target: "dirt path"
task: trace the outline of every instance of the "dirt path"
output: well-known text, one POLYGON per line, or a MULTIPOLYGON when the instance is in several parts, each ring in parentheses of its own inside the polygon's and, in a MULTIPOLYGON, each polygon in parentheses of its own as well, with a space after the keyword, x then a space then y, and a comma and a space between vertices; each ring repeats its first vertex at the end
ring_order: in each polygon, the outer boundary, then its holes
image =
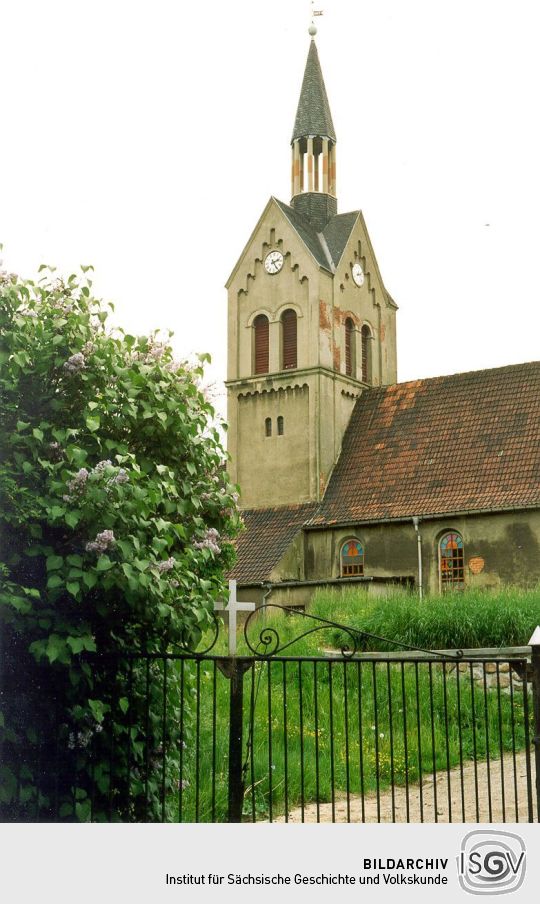
MULTIPOLYGON (((468 762, 463 765, 463 776, 459 767, 446 772, 437 773, 435 786, 432 776, 424 776, 421 784, 409 785, 408 796, 405 788, 399 787, 381 792, 378 802, 376 794, 366 795, 362 804, 362 798, 357 795, 336 799, 333 816, 331 803, 320 803, 319 808, 319 822, 422 822, 456 822, 528 822, 527 768, 525 752, 516 755, 515 771, 512 755, 504 757, 502 770, 500 760, 491 760, 489 772, 485 762, 468 762)), ((317 822, 317 804, 311 803, 304 808, 304 822, 317 822)), ((298 807, 289 814, 288 822, 297 823, 302 821, 302 811, 298 807)), ((534 759, 532 757, 531 776, 533 806, 536 813, 534 759)))

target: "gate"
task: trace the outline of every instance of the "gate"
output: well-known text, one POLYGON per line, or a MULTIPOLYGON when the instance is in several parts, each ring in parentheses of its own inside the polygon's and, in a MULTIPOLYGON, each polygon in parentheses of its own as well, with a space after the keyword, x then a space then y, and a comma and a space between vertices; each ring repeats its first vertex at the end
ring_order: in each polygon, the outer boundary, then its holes
POLYGON ((230 657, 215 653, 217 637, 206 652, 153 653, 93 665, 104 672, 108 693, 102 721, 87 738, 72 737, 56 745, 56 798, 49 788, 46 814, 36 811, 37 822, 47 818, 97 821, 254 822, 533 822, 539 817, 540 699, 540 646, 498 650, 432 651, 413 649, 381 653, 361 652, 363 632, 291 610, 284 610, 300 618, 303 632, 282 644, 277 627, 265 626, 259 609, 245 620, 245 655, 230 657), (342 648, 329 650, 325 656, 294 655, 294 644, 318 630, 340 635, 342 648))

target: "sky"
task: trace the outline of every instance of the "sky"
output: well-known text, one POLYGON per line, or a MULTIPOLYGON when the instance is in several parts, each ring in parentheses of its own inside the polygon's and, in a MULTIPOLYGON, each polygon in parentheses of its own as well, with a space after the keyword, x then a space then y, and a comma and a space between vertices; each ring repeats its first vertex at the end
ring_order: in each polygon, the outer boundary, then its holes
MULTIPOLYGON (((213 357, 207 378, 218 386, 217 408, 223 413, 226 354, 226 282, 270 195, 290 201, 290 140, 308 48, 311 3, 306 0, 174 2, 170 0, 0 0, 2 51, 0 55, 0 239, 5 267, 31 279, 43 262, 68 275, 81 264, 94 264, 96 293, 115 304, 115 321, 132 333, 171 328, 179 358, 206 351, 213 357)), ((400 381, 535 360, 539 355, 540 315, 539 254, 540 168, 538 0, 437 0, 317 0, 317 43, 337 135, 337 176, 339 212, 362 208, 387 289, 398 304, 398 377, 400 381)))

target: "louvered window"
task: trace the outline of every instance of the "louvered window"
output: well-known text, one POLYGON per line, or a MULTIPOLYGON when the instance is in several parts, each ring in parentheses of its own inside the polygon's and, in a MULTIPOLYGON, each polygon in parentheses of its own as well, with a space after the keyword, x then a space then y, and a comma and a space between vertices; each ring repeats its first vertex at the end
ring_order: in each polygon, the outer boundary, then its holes
POLYGON ((368 325, 363 325, 361 332, 362 366, 362 381, 366 383, 371 383, 371 333, 368 325))
POLYGON ((297 368, 297 316, 294 310, 289 309, 284 312, 282 316, 282 365, 283 369, 297 368))
POLYGON ((261 314, 254 319, 254 374, 268 373, 269 369, 269 323, 268 319, 265 315, 261 314))
POLYGON ((354 342, 355 338, 354 329, 354 324, 352 318, 347 318, 345 322, 345 355, 346 375, 356 377, 355 368, 354 342))

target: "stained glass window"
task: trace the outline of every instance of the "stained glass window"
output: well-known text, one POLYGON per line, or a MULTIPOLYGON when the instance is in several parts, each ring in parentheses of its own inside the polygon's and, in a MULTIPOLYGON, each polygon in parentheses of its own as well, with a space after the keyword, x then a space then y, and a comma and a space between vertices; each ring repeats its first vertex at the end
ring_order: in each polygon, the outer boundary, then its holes
POLYGON ((342 546, 340 556, 341 576, 364 575, 364 550, 360 542, 354 539, 346 541, 342 546))
POLYGON ((440 577, 441 587, 442 591, 457 589, 462 589, 464 586, 464 550, 462 536, 456 532, 449 532, 442 537, 439 544, 439 557, 440 577))

